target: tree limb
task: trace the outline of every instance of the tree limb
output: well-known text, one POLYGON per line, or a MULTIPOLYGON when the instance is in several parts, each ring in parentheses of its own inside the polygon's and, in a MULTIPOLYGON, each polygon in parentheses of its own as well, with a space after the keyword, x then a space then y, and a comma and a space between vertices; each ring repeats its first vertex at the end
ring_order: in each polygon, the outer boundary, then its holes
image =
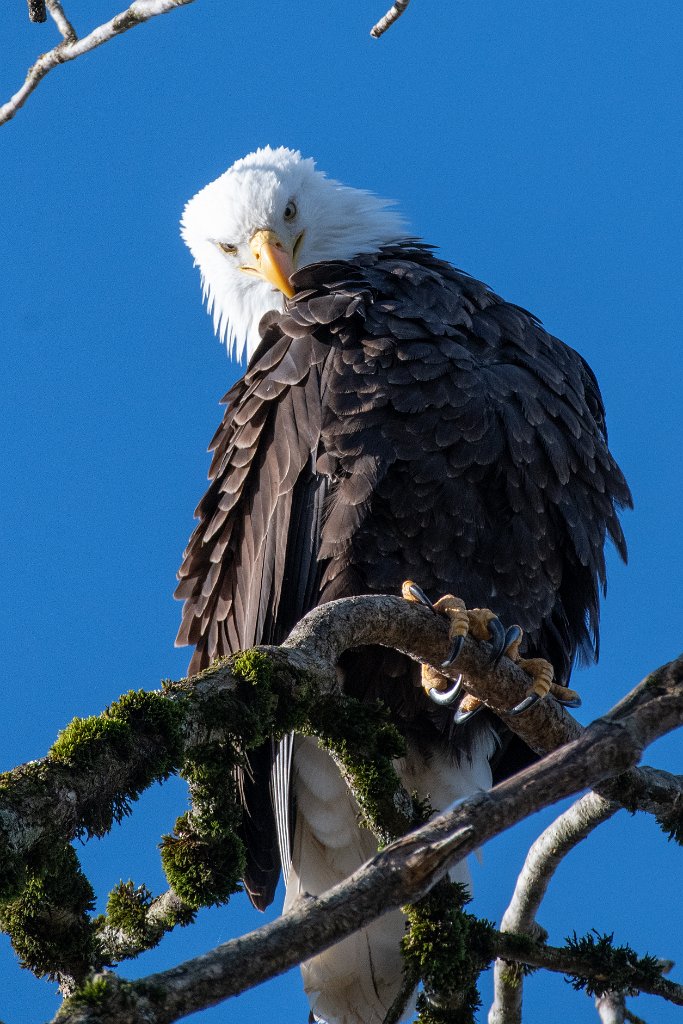
MULTIPOLYGON (((449 647, 447 621, 423 607, 389 595, 341 599, 313 610, 299 623, 282 647, 259 647, 271 660, 292 697, 301 692, 303 679, 322 693, 337 693, 338 685, 334 667, 344 650, 371 643, 395 648, 424 663, 440 666, 449 647)), ((69 841, 84 834, 102 834, 109 829, 99 827, 94 805, 106 803, 131 782, 145 765, 158 754, 158 748, 150 741, 113 760, 105 747, 93 751, 92 769, 88 774, 47 757, 6 773, 0 795, 0 853, 8 857, 22 856, 40 842, 58 835, 69 841), (11 789, 11 800, 3 801, 3 792, 11 789)), ((520 702, 528 687, 528 676, 505 657, 492 672, 487 645, 467 638, 452 674, 465 673, 468 689, 490 705, 508 725, 541 755, 580 737, 584 729, 554 699, 546 699, 521 716, 509 718, 505 710, 520 702)), ((683 808, 683 785, 680 778, 649 768, 627 770, 617 778, 597 783, 596 788, 605 798, 617 800, 630 810, 643 809, 662 817, 683 808)), ((237 682, 227 658, 192 678, 166 688, 165 695, 170 702, 183 701, 182 745, 192 744, 202 729, 205 706, 234 692, 237 682)), ((648 677, 648 686, 662 680, 673 687, 683 679, 683 656, 648 677)))
MULTIPOLYGON (((536 923, 535 918, 554 873, 564 857, 596 827, 613 816, 620 807, 618 803, 606 800, 591 791, 575 803, 549 826, 532 845, 517 881, 511 901, 502 919, 500 931, 529 935, 537 940, 543 931, 536 923)), ((521 972, 511 970, 508 964, 499 959, 494 966, 494 1001, 488 1015, 488 1024, 522 1024, 522 1012, 523 976, 521 972)))
POLYGON ((85 37, 78 39, 73 29, 64 31, 68 24, 60 3, 47 3, 50 11, 64 38, 62 42, 49 51, 41 55, 29 70, 23 85, 0 109, 0 126, 11 120, 47 74, 59 65, 75 59, 113 39, 132 28, 153 18, 194 2, 194 0, 135 0, 128 8, 95 29, 85 37))
MULTIPOLYGON (((383 596, 346 599, 321 606, 310 613, 297 625, 283 647, 301 650, 302 655, 323 667, 330 660, 336 661, 345 649, 366 644, 378 644, 396 649, 418 661, 436 667, 441 665, 449 646, 447 621, 423 607, 394 597, 383 596)), ((541 701, 523 715, 511 717, 506 711, 521 701, 528 691, 528 676, 508 658, 502 659, 495 671, 491 670, 488 644, 475 641, 468 635, 456 664, 444 673, 454 680, 462 673, 466 680, 467 690, 480 699, 538 754, 544 754, 580 736, 584 728, 554 698, 541 701)), ((601 783, 595 788, 605 799, 616 800, 631 811, 640 810, 654 814, 666 829, 680 821, 683 831, 683 778, 649 767, 627 771, 618 778, 601 783)), ((674 679, 683 676, 682 656, 657 671, 671 674, 674 679)))
MULTIPOLYGON (((171 969, 131 983, 105 979, 111 990, 112 1012, 103 1017, 101 999, 96 1020, 119 1024, 145 1020, 149 1024, 167 1024, 201 1008, 208 1007, 279 974, 300 961, 318 953, 392 909, 420 898, 456 863, 486 841, 537 810, 616 772, 637 760, 645 744, 683 722, 683 683, 653 687, 648 680, 633 691, 626 709, 622 704, 587 727, 579 738, 491 790, 469 798, 415 832, 390 845, 346 881, 319 897, 306 896, 280 920, 171 969), (125 1001, 118 999, 125 985, 125 1001)), ((587 975, 591 966, 579 951, 539 946, 527 937, 496 933, 493 950, 504 957, 559 971, 587 975)), ((67 1002, 60 1011, 60 1024, 85 1024, 96 1019, 91 1009, 81 1001, 67 1002)), ((652 982, 638 980, 643 989, 683 1005, 683 987, 656 977, 652 982)))
MULTIPOLYGON (((494 940, 494 944, 499 957, 536 967, 592 981, 596 986, 601 988, 608 984, 610 979, 604 971, 592 965, 590 957, 586 958, 571 949, 550 946, 543 944, 532 944, 525 948, 524 937, 508 933, 498 932, 494 940)), ((644 957, 639 960, 633 959, 633 988, 641 992, 659 996, 676 1005, 683 1006, 683 985, 668 980, 661 976, 670 968, 670 961, 655 961, 654 958, 644 957), (654 961, 656 974, 649 980, 638 976, 643 968, 647 974, 651 972, 654 961)))
MULTIPOLYGON (((342 707, 335 667, 343 650, 375 642, 401 650, 416 658, 439 666, 448 647, 447 623, 428 609, 395 597, 366 597, 339 601, 315 610, 300 623, 282 647, 263 647, 222 660, 192 679, 166 685, 162 693, 140 691, 125 695, 99 716, 72 722, 46 757, 0 777, 0 881, 4 893, 20 893, 36 869, 57 880, 64 870, 53 862, 53 850, 81 835, 102 835, 127 811, 139 792, 196 756, 207 743, 220 755, 216 767, 224 791, 225 763, 220 744, 233 751, 235 734, 246 748, 262 743, 265 736, 297 728, 296 721, 312 723, 312 709, 332 700, 334 714, 342 707)), ((543 748, 543 724, 550 722, 548 746, 562 741, 561 725, 579 736, 573 743, 543 760, 548 765, 601 728, 613 730, 615 747, 623 752, 603 772, 574 770, 570 789, 549 797, 547 792, 538 807, 589 785, 605 787, 604 779, 635 762, 643 745, 682 719, 683 658, 653 673, 608 717, 585 731, 553 701, 544 701, 523 717, 510 720, 513 727, 535 737, 536 746, 543 748), (636 712, 642 727, 637 742, 631 731, 636 712)), ((175 893, 160 898, 158 915, 134 923, 143 926, 143 948, 148 948, 150 938, 185 920, 176 918, 206 903, 205 897, 186 887, 187 842, 194 844, 192 857, 205 857, 202 837, 184 815, 180 836, 171 837, 161 853, 177 850, 181 860, 164 862, 171 884, 185 903, 178 905, 175 893)), ((466 673, 468 686, 503 708, 516 705, 528 687, 528 676, 505 658, 492 674, 488 646, 467 638, 457 667, 466 673)), ((416 822, 414 805, 390 770, 366 814, 385 841, 411 828, 416 822)), ((108 960, 91 944, 85 959, 62 960, 56 968, 43 956, 41 971, 59 975, 66 990, 88 969, 97 969, 108 960)), ((658 807, 664 814, 681 793, 679 784, 658 775, 658 807)), ((103 945, 130 956, 137 939, 119 928, 109 932, 109 938, 103 945)), ((220 895, 209 893, 209 902, 224 902, 230 892, 223 888, 220 895)), ((86 908, 79 894, 82 927, 88 929, 86 908)), ((482 828, 474 843, 479 846, 491 833, 482 828)), ((71 877, 73 893, 82 893, 76 874, 71 877)))

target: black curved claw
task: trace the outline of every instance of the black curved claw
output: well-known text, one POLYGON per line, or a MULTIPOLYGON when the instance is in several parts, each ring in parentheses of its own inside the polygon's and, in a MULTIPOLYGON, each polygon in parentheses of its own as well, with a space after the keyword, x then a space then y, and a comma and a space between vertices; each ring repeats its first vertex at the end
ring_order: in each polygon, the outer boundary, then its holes
POLYGON ((512 625, 505 630, 504 641, 502 649, 494 661, 494 667, 497 665, 502 657, 512 644, 519 639, 522 634, 521 626, 516 625, 512 625))
POLYGON ((456 700, 460 693, 462 686, 462 675, 460 675, 451 689, 444 691, 440 691, 433 687, 428 692, 428 697, 435 703, 442 706, 446 706, 451 704, 456 700))
POLYGON ((452 641, 448 654, 441 667, 445 669, 449 668, 455 662, 461 651, 464 643, 464 636, 456 636, 452 641))
POLYGON ((475 707, 468 711, 464 711, 456 710, 453 715, 453 724, 458 726, 464 724, 481 711, 483 706, 482 704, 475 705, 475 707))
POLYGON ((564 707, 571 709, 575 709, 581 707, 582 703, 580 696, 572 699, 566 699, 556 698, 560 704, 564 707))
POLYGON ((501 621, 497 617, 490 620, 488 624, 491 646, 491 654, 490 656, 493 666, 497 665, 506 648, 506 631, 501 621))
POLYGON ((515 716, 521 714, 526 711, 538 702, 542 698, 535 692, 529 695, 520 703, 507 713, 511 716, 515 716))
POLYGON ((416 583, 411 583, 407 589, 416 600, 420 603, 433 610, 433 604, 420 587, 416 583))

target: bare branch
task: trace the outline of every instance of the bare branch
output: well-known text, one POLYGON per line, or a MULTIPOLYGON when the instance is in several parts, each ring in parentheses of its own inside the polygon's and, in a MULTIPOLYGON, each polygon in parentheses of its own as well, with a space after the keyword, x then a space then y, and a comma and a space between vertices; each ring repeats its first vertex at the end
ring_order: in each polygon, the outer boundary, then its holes
POLYGON ((61 4, 60 0, 47 0, 47 7, 50 14, 66 42, 73 43, 77 41, 78 37, 76 32, 66 15, 61 4))
MULTIPOLYGON (((683 722, 683 680, 664 687, 643 683, 607 716, 594 722, 576 740, 491 790, 471 797, 422 828, 393 843, 343 883, 319 897, 305 896, 287 915, 272 924, 167 971, 125 985, 125 1003, 117 1010, 117 981, 112 981, 112 1013, 103 1017, 101 1000, 97 1010, 99 1020, 117 1024, 143 1018, 151 1024, 168 1024, 188 1014, 217 1003, 274 976, 317 953, 393 909, 423 896, 452 866, 482 844, 535 811, 621 770, 639 757, 644 745, 683 722)), ((527 937, 496 933, 494 951, 506 958, 567 973, 590 976, 590 964, 580 952, 535 945, 527 937)), ((683 1005, 683 987, 660 978, 642 980, 635 964, 633 985, 683 1005)), ((67 1001, 60 1013, 60 1024, 81 1024, 94 1019, 82 1002, 72 1008, 67 1001)))
MULTIPOLYGON (((582 797, 548 827, 531 847, 517 881, 513 896, 501 922, 501 931, 528 935, 537 940, 543 930, 536 924, 535 917, 550 882, 562 859, 596 827, 613 816, 620 807, 619 803, 608 801, 592 792, 582 797)), ((488 1016, 488 1024, 522 1024, 523 975, 501 960, 497 960, 494 969, 494 1001, 488 1016)))
POLYGON ((554 821, 540 836, 531 847, 517 882, 511 902, 504 915, 500 930, 527 934, 533 928, 538 910, 552 878, 564 857, 589 835, 592 830, 615 814, 620 808, 619 803, 607 801, 591 791, 580 799, 554 821))
POLYGON ((372 37, 378 38, 386 32, 401 16, 405 12, 410 0, 397 0, 387 12, 373 27, 370 33, 372 37))
POLYGON ((65 40, 49 51, 41 55, 29 70, 23 86, 0 108, 0 125, 5 124, 12 119, 46 75, 59 65, 75 59, 107 42, 136 26, 145 23, 153 18, 194 2, 194 0, 135 0, 128 8, 107 22, 97 27, 88 35, 80 39, 65 35, 63 30, 68 23, 59 4, 50 4, 51 12, 65 40))
POLYGON ((29 17, 31 22, 42 23, 46 21, 46 11, 45 0, 27 0, 29 17))

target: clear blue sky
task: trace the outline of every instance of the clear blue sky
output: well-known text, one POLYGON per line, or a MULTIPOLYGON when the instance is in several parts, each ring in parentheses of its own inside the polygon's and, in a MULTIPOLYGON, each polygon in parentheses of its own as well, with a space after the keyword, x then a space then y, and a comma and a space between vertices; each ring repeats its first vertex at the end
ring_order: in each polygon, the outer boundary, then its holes
MULTIPOLYGON (((207 476, 206 446, 220 417, 217 401, 236 376, 201 306, 198 277, 176 227, 185 200, 240 156, 264 143, 298 146, 335 177, 397 199, 417 234, 439 246, 444 256, 539 315, 550 330, 581 351, 596 371, 606 401, 611 444, 631 483, 637 508, 624 521, 632 558, 625 569, 610 555, 610 591, 603 610, 603 653, 599 667, 574 676, 584 696, 583 722, 604 712, 648 671, 679 653, 681 641, 682 224, 681 60, 683 28, 680 0, 641 1, 415 0, 400 23, 379 43, 367 35, 385 0, 343 3, 199 0, 50 75, 11 124, 0 129, 2 371, 0 375, 1 551, 2 769, 41 755, 72 716, 96 713, 124 690, 183 675, 189 652, 172 648, 181 608, 172 599, 174 577, 207 476)), ((677 959, 683 977, 680 856, 650 818, 623 813, 591 837, 561 868, 539 916, 554 942, 594 926, 651 953, 677 959)), ((156 843, 186 806, 183 785, 176 781, 147 793, 123 828, 80 852, 101 898, 122 877, 163 890, 156 843)), ((130 977, 179 962, 264 921, 240 896, 227 907, 202 913, 197 927, 179 932, 122 973, 130 977)), ((499 921, 528 844, 553 815, 549 811, 487 847, 475 869, 475 911, 499 921)), ((0 99, 14 92, 31 61, 57 38, 50 26, 28 25, 24 0, 12 0, 0 9, 0 99)), ((307 1010, 296 973, 200 1016, 202 1021, 305 1022, 307 1010)), ((8 1024, 43 1021, 58 1008, 53 986, 19 970, 4 936, 0 942, 0 1017, 8 1024)), ((527 1023, 565 1018, 581 1024, 597 1020, 591 1001, 556 978, 536 975, 526 983, 527 1023)), ((69 0, 67 9, 81 32, 115 10, 115 4, 69 0)), ((680 772, 680 737, 659 742, 647 755, 648 762, 680 772)), ((652 1024, 680 1020, 680 1011, 643 996, 632 1008, 652 1024)))

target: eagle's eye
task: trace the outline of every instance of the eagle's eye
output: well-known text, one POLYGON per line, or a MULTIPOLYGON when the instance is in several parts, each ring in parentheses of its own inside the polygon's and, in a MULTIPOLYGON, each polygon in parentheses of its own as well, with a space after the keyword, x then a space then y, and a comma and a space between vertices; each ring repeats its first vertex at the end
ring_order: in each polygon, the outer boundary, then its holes
POLYGON ((297 213, 297 209, 296 205, 293 200, 290 200, 285 208, 284 213, 284 221, 292 221, 295 217, 297 213))
POLYGON ((218 241, 217 244, 220 249, 225 253, 232 256, 236 255, 238 250, 236 246, 232 244, 225 242, 218 241))

